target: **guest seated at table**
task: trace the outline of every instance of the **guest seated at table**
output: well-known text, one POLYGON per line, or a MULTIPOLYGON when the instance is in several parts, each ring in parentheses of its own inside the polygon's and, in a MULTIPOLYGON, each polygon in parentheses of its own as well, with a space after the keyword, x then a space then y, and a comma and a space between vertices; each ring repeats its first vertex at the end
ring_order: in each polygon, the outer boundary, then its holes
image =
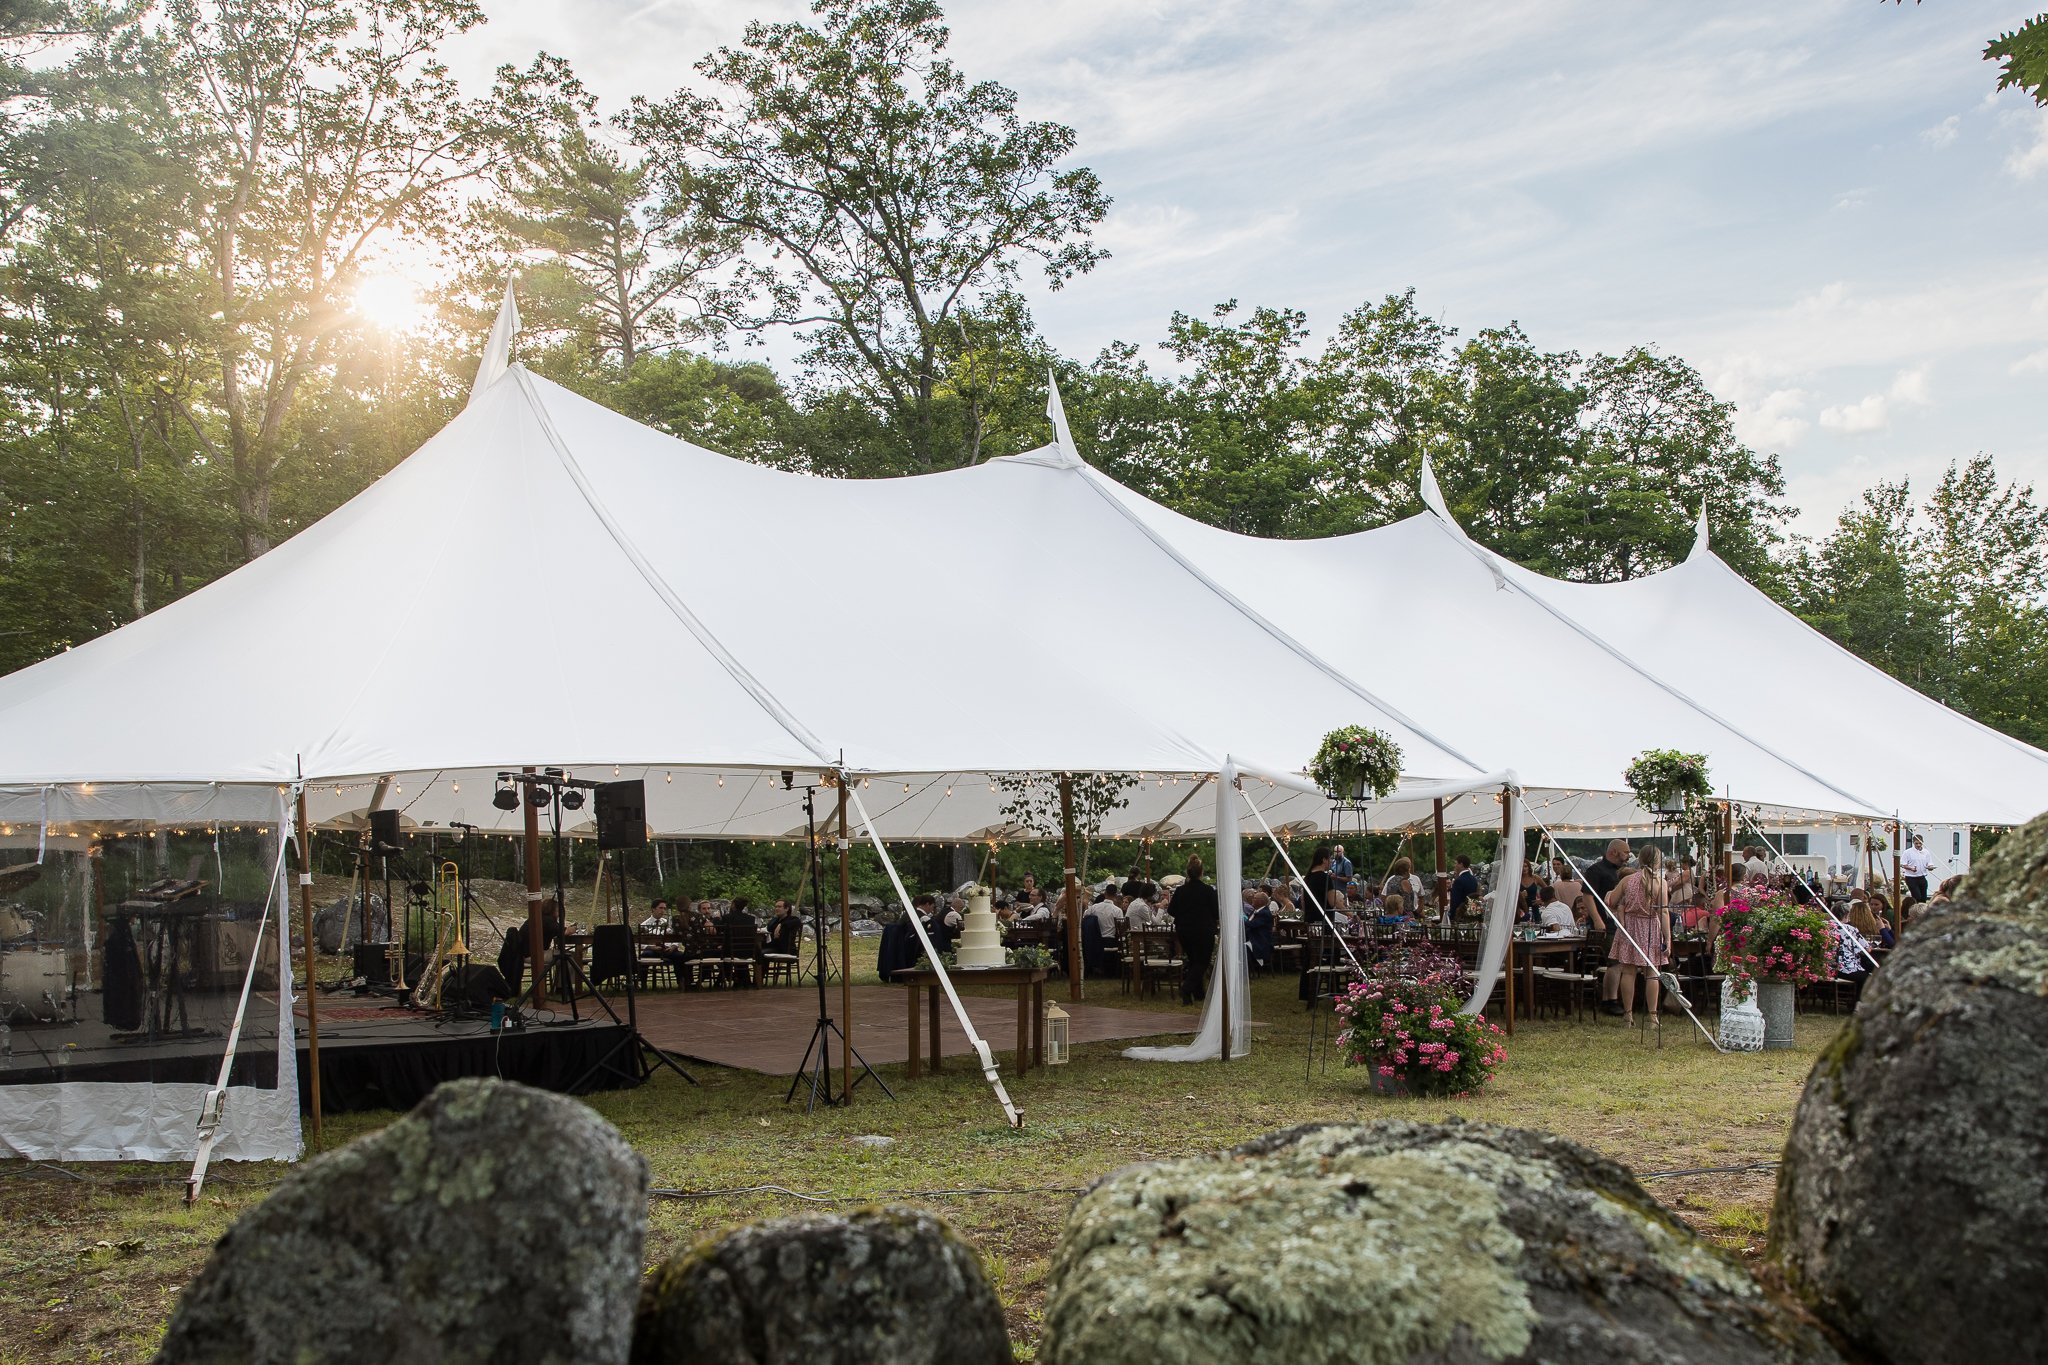
POLYGON ((670 919, 670 904, 665 898, 656 898, 647 917, 640 922, 640 929, 645 932, 659 934, 668 932, 670 919))
POLYGON ((1262 970, 1270 969, 1273 959, 1275 918, 1271 898, 1264 890, 1254 887, 1244 891, 1242 901, 1247 951, 1252 964, 1262 970))
POLYGON ((794 956, 800 952, 803 919, 788 900, 777 900, 774 913, 768 925, 768 952, 794 956))
POLYGON ((1391 892, 1382 897, 1376 918, 1379 924, 1386 926, 1400 926, 1410 922, 1407 898, 1397 892, 1391 892))
POLYGON ((1340 933, 1349 934, 1356 925, 1348 897, 1341 891, 1333 888, 1328 894, 1328 908, 1330 917, 1340 933))
POLYGON ((1845 917, 1847 924, 1857 930, 1867 946, 1873 949, 1891 946, 1892 938, 1889 928, 1878 919, 1867 899, 1859 899, 1860 893, 1853 893, 1849 909, 1845 917))
POLYGON ((1087 917, 1097 922, 1105 943, 1114 943, 1119 935, 1119 923, 1121 919, 1121 912, 1112 890, 1106 886, 1098 890, 1097 897, 1085 912, 1087 917))
POLYGON ((1053 917, 1051 908, 1045 901, 1042 891, 1034 889, 1028 893, 1028 898, 1017 917, 1016 922, 1024 924, 1050 924, 1053 917))
POLYGON ((1131 894, 1125 906, 1126 932, 1134 932, 1147 930, 1153 927, 1159 916, 1146 895, 1131 894))
MULTIPOLYGON (((1860 984, 1868 977, 1873 965, 1873 940, 1862 931, 1852 910, 1851 917, 1837 924, 1837 949, 1835 975, 1841 980, 1860 984)), ((1869 912, 1867 907, 1862 910, 1863 919, 1869 921, 1869 912)))
POLYGON ((1589 890, 1581 890, 1575 898, 1572 907, 1573 920, 1581 933, 1607 934, 1608 925, 1596 899, 1589 890))
POLYGON ((1559 899, 1554 885, 1546 885, 1542 890, 1543 902, 1539 912, 1539 920, 1546 935, 1557 936, 1573 935, 1579 932, 1578 921, 1572 909, 1559 899))
POLYGON ((1929 904, 1938 904, 1951 902, 1963 879, 1960 873, 1944 879, 1939 885, 1929 904))

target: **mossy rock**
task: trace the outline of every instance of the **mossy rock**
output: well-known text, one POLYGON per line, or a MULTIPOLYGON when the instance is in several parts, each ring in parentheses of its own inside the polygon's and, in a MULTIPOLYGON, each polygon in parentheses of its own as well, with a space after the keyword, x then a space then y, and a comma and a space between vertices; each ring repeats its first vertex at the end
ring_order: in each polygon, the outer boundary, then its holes
POLYGON ((761 1220, 705 1242, 653 1271, 644 1284, 632 1352, 632 1365, 1006 1365, 1012 1359, 1001 1307, 976 1255, 938 1216, 922 1209, 881 1207, 844 1214, 807 1214, 761 1220))
POLYGON ((1771 1225, 1771 1255, 1794 1290, 1848 1339, 1893 1364, 2040 1359, 2048 1341, 2048 977, 2048 816, 2007 835, 1970 874, 1956 903, 1923 907, 1883 969, 1873 977, 1843 1035, 1821 1057, 1794 1112, 1771 1225))
POLYGON ((356 1365, 369 1361, 586 1365, 626 1361, 646 1223, 647 1165, 609 1125, 577 1101, 493 1079, 449 1082, 389 1127, 306 1164, 226 1232, 179 1303, 156 1359, 162 1365, 227 1365, 231 1362, 356 1365))
POLYGON ((1132 1166, 1096 1182, 1076 1203, 1053 1259, 1039 1359, 1050 1364, 1406 1365, 1411 1362, 1691 1362, 1695 1365, 1839 1361, 1816 1324, 1669 1215, 1625 1170, 1561 1138, 1487 1125, 1390 1123, 1297 1127, 1216 1155, 1132 1166))

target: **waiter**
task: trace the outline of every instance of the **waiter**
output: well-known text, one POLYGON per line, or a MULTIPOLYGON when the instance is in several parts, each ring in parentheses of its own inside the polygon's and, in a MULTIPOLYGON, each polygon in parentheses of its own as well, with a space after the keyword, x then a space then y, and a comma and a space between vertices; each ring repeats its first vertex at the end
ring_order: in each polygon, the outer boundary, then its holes
POLYGON ((1204 865, 1199 855, 1192 855, 1188 861, 1185 882, 1173 892, 1171 910, 1182 948, 1183 962, 1182 1003, 1186 1005, 1201 1001, 1205 995, 1208 974, 1220 925, 1217 889, 1202 880, 1204 865))
POLYGON ((1912 837, 1911 846, 1903 851, 1900 859, 1904 882, 1908 892, 1915 901, 1924 903, 1929 899, 1928 882, 1931 869, 1931 858, 1924 848, 1922 836, 1916 834, 1912 837))

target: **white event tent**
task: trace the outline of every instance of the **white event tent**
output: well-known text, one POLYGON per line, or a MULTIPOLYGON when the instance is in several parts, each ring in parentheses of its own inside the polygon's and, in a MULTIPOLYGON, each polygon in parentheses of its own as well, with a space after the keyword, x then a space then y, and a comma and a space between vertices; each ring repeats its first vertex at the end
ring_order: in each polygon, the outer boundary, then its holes
MULTIPOLYGON (((791 838, 804 824, 800 788, 835 770, 849 775, 853 836, 885 841, 986 839, 1004 823, 998 773, 1121 772, 1140 778, 1106 834, 1217 835, 1217 882, 1236 882, 1240 828, 1325 827, 1330 808, 1297 774, 1327 729, 1356 722, 1387 730, 1404 752, 1402 788, 1372 811, 1379 827, 1418 825, 1442 799, 1449 825, 1502 830, 1509 863, 1480 975, 1482 996, 1502 955, 1524 810, 1547 825, 1640 825, 1648 819, 1621 790, 1620 770, 1646 746, 1699 750, 1735 797, 1792 815, 1868 821, 1920 809, 1902 783, 1924 775, 1946 818, 2005 822, 2048 803, 2048 767, 2038 752, 1976 729, 1967 756, 1991 767, 1953 777, 1838 757, 1832 739, 1855 715, 1806 720, 1831 688, 1887 703, 1881 724, 1968 725, 1912 692, 1886 696, 1864 667, 1758 599, 1709 554, 1635 585, 1557 585, 1474 546, 1441 509, 1367 533, 1315 542, 1256 541, 1197 524, 1122 489, 1081 462, 1054 403, 1054 444, 968 469, 886 481, 818 480, 731 460, 642 427, 509 362, 517 315, 508 298, 466 411, 370 489, 248 566, 111 634, 0 680, 0 830, 35 828, 40 849, 94 827, 257 823, 284 832, 301 790, 316 825, 382 801, 423 825, 516 826, 489 801, 494 773, 521 765, 560 766, 583 778, 644 777, 654 833, 689 838, 791 838), (1709 690, 1691 653, 1665 645, 1691 611, 1737 613, 1816 671, 1797 704, 1771 710, 1784 688, 1709 690), (1571 682, 1527 662, 1570 656, 1571 682), (1679 625, 1659 632, 1648 590, 1679 625)), ((175 1156, 191 1152, 201 1103, 226 1093, 219 1154, 280 1157, 298 1150, 289 992, 279 991, 277 1087, 166 1085, 0 1085, 0 1149, 35 1156, 175 1156)), ((1202 1034, 1176 1057, 1216 1056, 1224 1030, 1213 991, 1202 1034)), ((1237 916, 1223 916, 1231 998, 1245 999, 1237 916)), ((1230 1021, 1233 1053, 1248 1045, 1242 1010, 1230 1021)))

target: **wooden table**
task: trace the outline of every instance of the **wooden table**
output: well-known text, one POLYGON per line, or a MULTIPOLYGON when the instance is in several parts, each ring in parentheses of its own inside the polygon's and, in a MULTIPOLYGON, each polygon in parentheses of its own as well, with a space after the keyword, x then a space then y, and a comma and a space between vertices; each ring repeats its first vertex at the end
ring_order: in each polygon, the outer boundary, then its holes
MULTIPOLYGON (((1517 938, 1512 942, 1516 968, 1521 974, 1522 1000, 1512 1002, 1523 1016, 1533 1020, 1533 1009, 1535 960, 1539 957, 1568 956, 1587 945, 1585 935, 1569 935, 1528 940, 1517 938)), ((1509 1010, 1508 1033, 1513 1033, 1515 1008, 1509 1010)))
MULTIPOLYGON (((1043 1026, 1044 1012, 1044 985, 1050 969, 1042 967, 1005 967, 980 969, 955 969, 950 975, 956 986, 974 984, 1015 985, 1017 992, 1017 1047, 1019 1072, 1044 1066, 1043 1026)), ((934 1073, 941 1071, 940 1006, 942 993, 936 971, 907 968, 894 973, 895 980, 908 988, 908 1075, 914 1080, 923 1074, 920 1040, 920 994, 924 995, 929 1028, 929 1069, 934 1073)))

